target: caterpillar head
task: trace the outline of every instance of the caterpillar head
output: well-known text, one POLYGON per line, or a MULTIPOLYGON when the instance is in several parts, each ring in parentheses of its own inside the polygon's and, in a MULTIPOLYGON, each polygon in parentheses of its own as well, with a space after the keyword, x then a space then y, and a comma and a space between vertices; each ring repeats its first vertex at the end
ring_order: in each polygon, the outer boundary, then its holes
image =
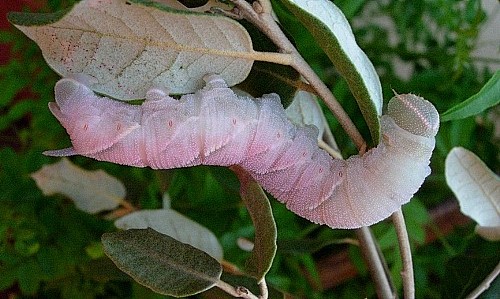
POLYGON ((439 114, 433 105, 428 101, 421 97, 411 94, 404 94, 398 95, 398 94, 389 101, 387 115, 390 116, 399 127, 413 134, 426 137, 433 137, 436 135, 439 128, 439 114))

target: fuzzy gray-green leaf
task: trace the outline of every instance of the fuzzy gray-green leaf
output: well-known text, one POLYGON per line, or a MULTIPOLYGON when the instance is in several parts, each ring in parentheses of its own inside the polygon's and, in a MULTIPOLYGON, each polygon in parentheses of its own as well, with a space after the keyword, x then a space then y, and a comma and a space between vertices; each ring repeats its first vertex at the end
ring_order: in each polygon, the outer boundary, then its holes
POLYGON ((380 127, 378 116, 382 114, 382 106, 383 102, 381 85, 377 74, 374 67, 366 55, 359 47, 356 42, 350 26, 344 15, 331 1, 325 0, 280 0, 301 22, 308 29, 320 46, 325 52, 341 75, 345 78, 351 91, 356 99, 361 111, 370 130, 374 142, 378 144, 380 127))
POLYGON ((219 262, 204 252, 151 229, 131 229, 126 231, 107 233, 102 236, 102 240, 105 252, 120 269, 132 277, 138 282, 160 294, 182 297, 197 294, 214 286, 219 280, 222 273, 222 269, 219 262))
POLYGON ((255 227, 255 235, 254 246, 250 258, 247 260, 245 269, 247 273, 259 281, 262 280, 271 267, 276 251, 277 231, 269 200, 260 186, 243 170, 238 168, 234 168, 241 183, 241 187, 240 194, 249 212, 255 227))

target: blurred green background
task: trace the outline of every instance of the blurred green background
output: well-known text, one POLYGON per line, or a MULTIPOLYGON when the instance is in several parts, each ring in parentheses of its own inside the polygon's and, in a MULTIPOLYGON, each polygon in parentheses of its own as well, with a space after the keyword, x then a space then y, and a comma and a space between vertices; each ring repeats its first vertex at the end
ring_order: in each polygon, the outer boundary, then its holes
MULTIPOLYGON (((62 196, 44 197, 29 175, 56 159, 43 156, 43 150, 63 148, 69 145, 67 134, 48 110, 47 103, 53 100, 53 88, 58 77, 45 63, 37 46, 6 22, 5 12, 9 10, 35 10, 39 12, 52 12, 71 5, 72 1, 61 0, 8 2, 4 0, 0 2, 2 27, 0 39, 0 298, 161 298, 120 273, 105 256, 100 243, 101 234, 115 229, 112 222, 77 210, 71 202, 62 196)), ((392 89, 401 93, 414 93, 430 100, 441 113, 477 92, 500 66, 498 35, 484 39, 481 34, 498 25, 499 5, 497 1, 412 0, 343 0, 335 1, 350 21, 358 42, 374 64, 380 76, 386 101, 392 97, 392 89), (480 50, 493 47, 492 56, 480 50)), ((486 241, 474 234, 474 223, 461 216, 454 199, 444 180, 444 159, 452 147, 460 146, 473 150, 494 172, 499 173, 500 109, 496 106, 477 116, 458 121, 442 123, 431 165, 433 172, 417 195, 404 209, 413 249, 417 298, 463 298, 495 267, 500 251, 500 244, 486 241)), ((120 166, 81 157, 72 157, 72 161, 86 169, 102 169, 120 179, 127 186, 127 200, 143 209, 161 208, 163 194, 167 191, 172 199, 172 207, 213 231, 224 247, 225 259, 242 267, 247 255, 236 246, 237 237, 253 237, 252 223, 239 198, 237 178, 228 170, 217 166, 161 171, 120 166)), ((272 204, 278 228, 278 253, 267 279, 271 286, 305 298, 375 298, 374 288, 358 248, 353 245, 334 243, 345 238, 355 238, 352 231, 330 229, 312 224, 294 215, 273 199, 272 204)), ((366 137, 369 133, 347 85, 334 70, 326 56, 296 19, 275 1, 275 8, 284 27, 293 38, 301 53, 333 91, 366 137)), ((401 267, 394 228, 386 221, 373 226, 397 286, 401 289, 399 274, 401 267)), ((331 115, 327 113, 334 134, 345 155, 356 151, 331 115)), ((500 284, 497 280, 483 298, 498 298, 500 284)), ((207 294, 198 297, 213 298, 219 295, 207 294)))

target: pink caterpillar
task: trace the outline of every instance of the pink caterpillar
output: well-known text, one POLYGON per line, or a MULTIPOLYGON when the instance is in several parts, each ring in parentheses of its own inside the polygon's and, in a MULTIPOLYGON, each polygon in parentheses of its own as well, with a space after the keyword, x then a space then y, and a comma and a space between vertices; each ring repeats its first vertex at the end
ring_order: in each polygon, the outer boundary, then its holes
POLYGON ((439 123, 439 116, 432 104, 414 95, 396 95, 388 105, 388 114, 381 117, 382 137, 379 145, 362 156, 353 156, 346 160, 333 159, 317 146, 317 134, 315 127, 297 127, 287 119, 277 94, 268 94, 259 99, 235 95, 219 75, 206 76, 206 86, 193 94, 187 94, 177 100, 156 89, 149 90, 143 105, 132 105, 97 96, 86 86, 72 79, 62 79, 56 84, 55 93, 56 103, 49 103, 50 110, 62 124, 70 135, 73 147, 65 149, 45 152, 46 155, 57 156, 81 155, 99 160, 140 167, 150 167, 154 169, 167 169, 200 165, 238 166, 244 169, 270 193, 295 213, 314 222, 327 225, 333 228, 355 228, 373 224, 387 217, 408 201, 419 188, 430 171, 429 164, 439 123))

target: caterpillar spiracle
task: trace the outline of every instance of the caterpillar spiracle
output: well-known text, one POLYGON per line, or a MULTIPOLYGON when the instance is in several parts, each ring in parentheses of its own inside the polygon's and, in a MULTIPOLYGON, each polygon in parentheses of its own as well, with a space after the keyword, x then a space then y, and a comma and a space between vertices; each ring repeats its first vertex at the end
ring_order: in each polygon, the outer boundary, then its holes
POLYGON ((167 169, 200 165, 238 166, 244 169, 266 190, 295 213, 316 223, 325 224, 333 228, 354 228, 370 225, 385 219, 410 199, 430 173, 429 162, 435 143, 434 139, 439 125, 439 116, 432 104, 420 97, 413 95, 397 95, 389 102, 387 115, 381 117, 381 139, 379 145, 360 156, 353 156, 346 160, 334 159, 317 146, 317 130, 314 126, 297 127, 287 119, 278 95, 268 94, 259 99, 236 95, 218 75, 207 75, 205 87, 193 94, 183 95, 179 101, 156 89, 149 90, 143 105, 132 105, 95 95, 87 86, 71 79, 61 79, 55 86, 55 102, 49 103, 50 110, 65 128, 70 136, 73 147, 61 150, 47 151, 45 155, 56 156, 79 155, 120 164, 157 169, 167 169))

